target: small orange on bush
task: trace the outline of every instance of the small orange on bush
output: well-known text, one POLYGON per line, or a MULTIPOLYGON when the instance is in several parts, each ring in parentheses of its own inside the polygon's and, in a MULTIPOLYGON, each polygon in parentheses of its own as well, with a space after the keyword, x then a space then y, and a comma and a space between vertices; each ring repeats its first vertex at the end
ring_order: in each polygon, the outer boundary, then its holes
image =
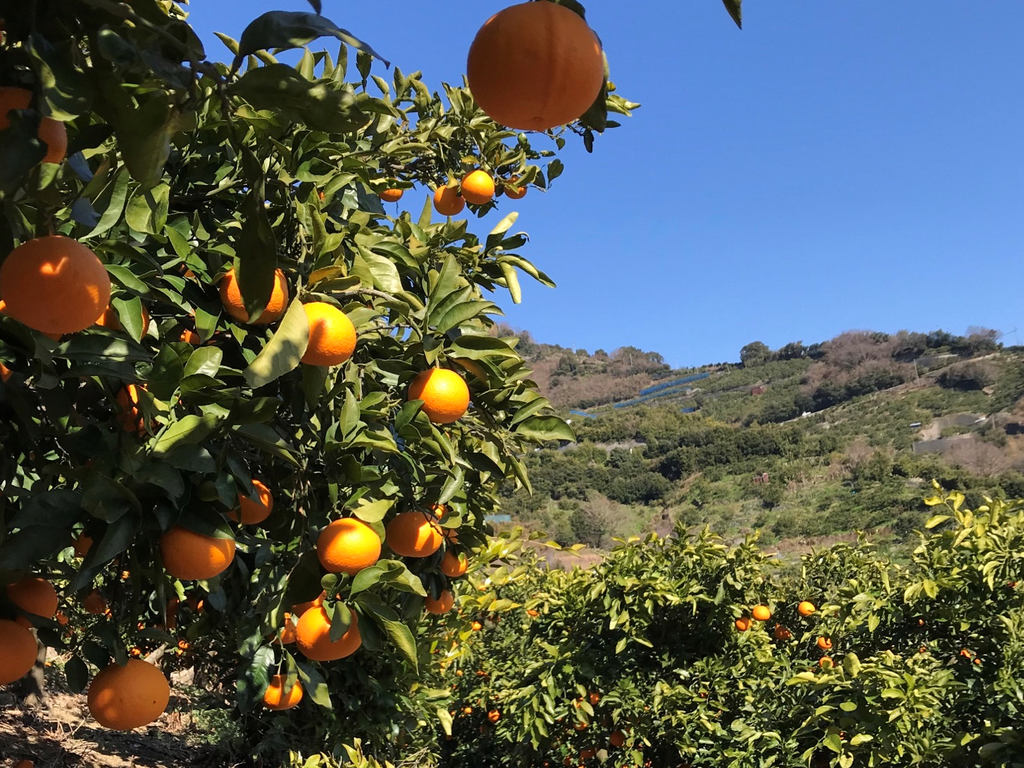
POLYGON ((429 369, 418 374, 409 385, 408 400, 423 400, 423 411, 431 422, 438 424, 447 424, 455 422, 463 416, 468 408, 470 400, 469 390, 463 378, 453 371, 446 369, 429 369))
POLYGON ((440 569, 442 573, 451 578, 458 578, 464 575, 468 569, 468 560, 464 554, 457 555, 450 550, 446 550, 440 565, 440 569))
POLYGON ((436 519, 432 515, 419 511, 408 511, 398 515, 387 524, 385 541, 396 554, 406 557, 427 557, 435 553, 440 547, 443 541, 443 535, 436 519))
POLYGON ((92 615, 102 615, 107 609, 107 604, 105 600, 98 590, 94 589, 82 600, 83 609, 88 613, 92 615))
POLYGON ((159 546, 165 569, 171 575, 180 580, 204 580, 213 578, 227 569, 235 559, 235 540, 207 536, 176 525, 165 533, 159 540, 159 546))
POLYGON ((772 614, 768 607, 763 605, 756 605, 752 611, 752 615, 755 620, 763 622, 770 620, 772 614))
POLYGON ((621 730, 616 730, 611 733, 609 737, 609 742, 612 746, 617 747, 622 747, 625 743, 625 735, 621 730))
POLYGON ((334 642, 330 641, 331 620, 326 610, 321 606, 316 606, 303 613, 296 627, 296 647, 309 659, 315 661, 331 661, 348 657, 357 651, 362 643, 357 616, 353 611, 351 615, 351 624, 340 638, 334 642))
POLYGON ((472 630, 475 631, 479 631, 482 629, 482 625, 479 621, 474 621, 471 626, 472 630))
POLYGON ((259 501, 254 501, 242 494, 238 494, 239 504, 239 511, 229 511, 227 517, 238 522, 240 516, 242 524, 253 525, 261 523, 267 519, 272 512, 274 504, 274 498, 268 487, 260 480, 253 478, 252 484, 259 501))
POLYGON ((825 670, 834 666, 833 659, 829 656, 824 656, 819 659, 818 665, 825 670))
POLYGON ((317 553, 321 564, 329 573, 344 573, 353 576, 362 570, 375 564, 379 559, 382 547, 380 538, 372 528, 356 518, 344 518, 332 522, 323 529, 317 540, 317 553))
MULTIPOLYGON (((49 117, 41 117, 37 135, 47 146, 46 153, 42 161, 44 163, 60 163, 65 159, 67 148, 67 133, 64 123, 49 117)), ((26 89, 17 87, 0 87, 0 131, 10 127, 10 120, 7 114, 12 110, 27 110, 30 106, 32 98, 32 92, 26 89)))
POLYGON ((28 577, 7 586, 7 596, 15 605, 25 612, 48 619, 53 618, 57 611, 59 600, 55 589, 52 584, 44 579, 36 577, 28 577))
POLYGON ((428 595, 425 601, 425 608, 427 612, 436 615, 440 615, 448 612, 454 605, 454 596, 449 590, 443 590, 440 595, 439 598, 435 599, 428 595))
MULTIPOLYGON (((264 325, 272 323, 280 319, 284 314, 287 308, 289 297, 288 285, 283 270, 276 269, 274 279, 274 285, 270 299, 265 309, 251 324, 264 325)), ((244 323, 249 323, 249 319, 240 290, 235 270, 231 269, 222 279, 219 286, 220 298, 226 312, 233 318, 244 323)))
POLYGON ((804 617, 808 617, 812 615, 816 612, 816 608, 812 602, 804 600, 800 602, 797 609, 800 616, 804 617))
POLYGON ((823 650, 830 650, 833 646, 832 641, 829 637, 819 636, 816 641, 817 647, 823 650))
POLYGON ((294 708, 301 702, 304 693, 302 685, 298 680, 294 681, 290 689, 285 690, 287 679, 285 675, 277 674, 271 677, 268 687, 263 697, 264 704, 270 709, 276 711, 284 711, 294 708))
POLYGON ((518 180, 518 177, 509 178, 509 185, 504 188, 505 195, 511 199, 516 200, 522 199, 527 194, 528 188, 527 186, 515 186, 515 184, 518 180))
POLYGON ((433 198, 433 206, 438 213, 444 216, 455 216, 462 212, 466 203, 465 199, 459 194, 457 189, 446 186, 441 186, 435 192, 433 198))
POLYGON ((487 715, 487 718, 490 723, 495 724, 500 720, 501 714, 499 710, 494 709, 489 711, 487 715))
POLYGON ((383 201, 391 203, 400 201, 404 193, 404 189, 394 188, 389 188, 381 191, 379 196, 383 201))
POLYGON ((92 715, 102 726, 115 730, 129 730, 143 726, 155 721, 165 710, 169 701, 170 689, 166 678, 156 666, 140 659, 129 659, 124 667, 113 663, 96 675, 89 687, 88 694, 88 707, 92 715))
POLYGON ((357 339, 354 325, 345 313, 334 305, 323 302, 312 302, 302 305, 309 324, 309 335, 307 347, 300 362, 310 365, 326 367, 339 365, 347 361, 352 355, 355 349, 357 339))
POLYGON ((742 632, 745 632, 749 630, 751 625, 751 619, 748 617, 740 617, 735 620, 735 625, 736 629, 742 632))
POLYGON ((0 294, 5 302, 4 313, 32 328, 46 334, 75 333, 93 325, 109 303, 111 284, 106 268, 93 251, 78 241, 64 236, 55 235, 40 237, 27 241, 10 252, 0 267, 0 294))
POLYGON ((475 170, 468 174, 461 183, 461 195, 469 203, 477 205, 484 205, 493 199, 495 192, 495 184, 491 175, 482 170, 475 170))

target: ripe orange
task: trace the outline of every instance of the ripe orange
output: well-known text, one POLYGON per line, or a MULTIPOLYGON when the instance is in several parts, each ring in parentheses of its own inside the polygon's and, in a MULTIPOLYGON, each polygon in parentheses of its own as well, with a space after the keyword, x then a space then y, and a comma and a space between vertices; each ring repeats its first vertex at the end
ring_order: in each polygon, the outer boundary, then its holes
POLYGON ((589 702, 592 706, 596 706, 600 702, 601 698, 600 694, 596 692, 591 692, 588 697, 589 702))
POLYGON ((382 543, 377 533, 369 526, 355 518, 344 518, 332 522, 323 529, 317 540, 317 553, 322 566, 330 573, 344 573, 353 576, 362 570, 375 564, 379 559, 382 548, 382 543))
POLYGON ((470 400, 469 390, 464 380, 456 372, 446 369, 428 369, 418 374, 409 385, 408 400, 424 400, 423 411, 431 422, 439 424, 453 423, 463 416, 468 408, 470 400))
POLYGON ((210 579, 220 574, 230 566, 235 556, 235 540, 207 536, 176 525, 160 537, 159 546, 165 569, 171 575, 180 580, 201 580, 210 579))
POLYGON ((193 346, 197 346, 201 344, 201 338, 196 332, 190 329, 183 329, 180 334, 179 341, 187 343, 193 346))
POLYGON ((280 640, 283 645, 288 645, 294 643, 296 640, 295 628, 296 628, 295 622, 291 613, 284 613, 284 625, 280 634, 280 640))
MULTIPOLYGON (((117 331, 123 331, 124 329, 117 315, 112 306, 108 306, 96 321, 95 325, 117 331)), ((140 318, 143 331, 143 336, 150 323, 151 318, 144 305, 141 309, 141 314, 140 318)))
MULTIPOLYGON (((249 319, 240 290, 235 270, 231 269, 221 280, 219 288, 221 301, 227 313, 233 318, 244 323, 249 323, 249 319)), ((252 324, 263 325, 275 322, 283 316, 286 310, 289 299, 288 286, 283 271, 278 268, 275 272, 275 282, 268 305, 252 324)))
POLYGON ((832 647, 832 640, 829 638, 821 636, 822 637, 818 637, 816 643, 817 647, 823 650, 830 650, 832 647))
POLYGON ((25 612, 48 619, 54 617, 57 611, 59 601, 55 588, 46 580, 36 577, 28 577, 7 586, 7 596, 13 603, 25 612))
POLYGON ((28 759, 23 759, 16 764, 13 768, 35 768, 35 765, 33 761, 28 759))
POLYGON ((84 533, 74 540, 73 545, 76 557, 83 558, 86 556, 93 544, 93 539, 84 533))
POLYGON ((294 615, 299 617, 312 607, 317 607, 322 606, 327 596, 326 591, 322 591, 318 597, 313 600, 300 603, 293 605, 293 611, 294 615))
POLYGON ((804 617, 808 617, 815 613, 816 609, 813 603, 805 600, 800 602, 797 609, 800 616, 804 617))
POLYGON ((146 390, 145 384, 128 384, 117 393, 116 400, 121 410, 119 417, 122 430, 126 432, 135 432, 140 436, 146 434, 146 425, 139 408, 140 398, 139 392, 146 390))
POLYGON ((471 626, 472 631, 479 631, 482 629, 482 625, 479 621, 474 621, 471 626))
POLYGON ((617 747, 622 747, 625 743, 625 735, 621 730, 616 730, 611 733, 609 737, 609 741, 612 746, 617 747))
POLYGON ((444 555, 440 565, 440 569, 442 573, 451 578, 458 578, 462 576, 467 572, 468 566, 468 560, 464 554, 457 555, 449 549, 444 555))
POLYGON ((594 102, 600 93, 605 73, 604 57, 599 41, 584 19, 566 7, 544 2, 525 2, 507 8, 492 16, 479 30, 470 48, 467 65, 468 80, 471 93, 482 110, 497 122, 514 129, 542 131, 569 123, 582 115, 594 102))
POLYGON ((253 525, 261 523, 267 519, 272 512, 274 504, 273 495, 267 486, 261 481, 254 478, 251 483, 258 496, 258 501, 253 501, 249 498, 239 493, 238 497, 240 507, 238 512, 231 510, 227 515, 230 519, 238 521, 240 515, 242 524, 253 525))
POLYGON ((271 677, 270 683, 263 697, 264 704, 270 709, 276 711, 282 711, 291 709, 298 705, 303 697, 303 687, 299 681, 295 680, 289 691, 285 691, 287 676, 278 674, 271 677))
POLYGON ((792 634, 787 628, 780 624, 776 624, 773 634, 776 640, 783 641, 791 640, 792 634))
POLYGON ((469 204, 484 205, 493 199, 495 192, 495 184, 491 175, 482 170, 474 170, 461 181, 461 194, 469 204))
POLYGON ((818 663, 819 667, 827 669, 827 668, 831 668, 834 664, 833 659, 829 656, 824 656, 820 658, 818 663))
POLYGON ((449 590, 443 590, 437 600, 428 595, 425 601, 425 609, 430 613, 436 615, 440 615, 448 612, 454 605, 454 596, 449 590))
POLYGON ((445 186, 441 186, 435 192, 433 198, 433 204, 436 211, 443 216, 455 216, 462 212, 465 206, 465 199, 459 194, 457 189, 445 186))
POLYGON ((29 630, 15 622, 6 620, 0 620, 0 685, 6 685, 20 679, 31 670, 35 663, 37 652, 37 641, 29 630))
POLYGON ((11 377, 14 373, 8 367, 1 363, 0 364, 0 381, 6 383, 11 377))
POLYGON ((518 180, 518 177, 514 177, 508 180, 508 186, 503 187, 505 195, 511 199, 516 200, 522 199, 527 193, 529 187, 523 186, 514 186, 518 180))
POLYGON ((55 235, 30 240, 11 251, 0 268, 0 294, 5 302, 4 313, 30 327, 45 334, 62 334, 80 331, 91 326, 109 304, 111 285, 109 276, 103 264, 91 249, 71 238, 55 235))
POLYGON ((771 612, 765 605, 758 605, 753 608, 752 615, 754 619, 763 622, 768 621, 771 617, 771 612))
POLYGON ((345 313, 333 305, 323 302, 313 302, 302 305, 309 323, 309 339, 307 348, 301 359, 304 364, 320 366, 335 366, 346 362, 353 354, 356 344, 356 332, 353 324, 345 313))
POLYGON ((91 615, 101 615, 107 611, 107 604, 105 600, 98 590, 94 589, 82 600, 82 605, 84 610, 91 615))
POLYGON ((404 193, 404 189, 389 188, 380 192, 380 198, 385 202, 398 202, 402 197, 404 193))
POLYGON ((140 659, 129 659, 124 667, 113 663, 97 674, 90 685, 88 692, 88 707, 95 720, 103 726, 115 730, 130 730, 154 722, 165 710, 169 701, 170 689, 166 678, 156 666, 140 659))
POLYGON ((490 723, 495 724, 500 720, 501 714, 499 710, 494 709, 489 711, 487 715, 487 718, 490 723))
POLYGON ((331 620, 324 607, 316 606, 303 613, 296 627, 296 646, 309 659, 315 661, 333 661, 352 655, 362 644, 357 617, 353 611, 351 624, 339 640, 332 643, 330 639, 331 620))
POLYGON ((443 541, 443 534, 436 520, 432 515, 419 511, 410 511, 398 514, 387 526, 385 540, 393 552, 404 557, 427 557, 435 553, 440 547, 443 541))
POLYGON ((739 617, 735 622, 736 629, 742 632, 749 630, 751 623, 751 619, 747 617, 739 617))
MULTIPOLYGON (((66 156, 67 144, 67 134, 64 123, 48 117, 42 117, 37 135, 47 146, 47 150, 42 162, 47 163, 61 163, 66 156)), ((10 126, 8 114, 11 110, 25 110, 29 108, 32 97, 31 90, 15 87, 0 87, 0 130, 4 130, 10 126)))

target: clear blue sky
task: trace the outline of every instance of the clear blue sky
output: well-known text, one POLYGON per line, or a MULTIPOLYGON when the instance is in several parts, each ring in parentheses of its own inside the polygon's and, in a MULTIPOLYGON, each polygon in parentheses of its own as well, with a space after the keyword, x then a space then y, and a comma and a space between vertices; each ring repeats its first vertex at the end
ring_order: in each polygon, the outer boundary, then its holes
MULTIPOLYGON (((514 205, 532 241, 522 252, 557 280, 558 289, 544 289, 525 277, 523 305, 498 297, 510 323, 543 341, 594 351, 628 345, 659 351, 674 367, 737 359, 741 345, 758 338, 774 348, 792 340, 819 341, 848 329, 964 331, 972 324, 1017 331, 1004 341, 1024 340, 1024 3, 995 0, 938 3, 931 0, 747 0, 745 31, 736 30, 719 0, 588 0, 588 19, 603 39, 620 94, 644 105, 624 126, 600 137, 592 156, 576 145, 562 156, 568 169, 547 195, 534 191, 514 205)), ((381 1, 323 0, 325 15, 371 44, 405 71, 422 70, 429 85, 461 81, 467 48, 481 22, 512 0, 381 1)), ((192 18, 215 58, 229 56, 211 33, 216 29, 237 38, 247 21, 268 9, 308 10, 304 0, 256 0, 246 3, 192 0, 192 18)))

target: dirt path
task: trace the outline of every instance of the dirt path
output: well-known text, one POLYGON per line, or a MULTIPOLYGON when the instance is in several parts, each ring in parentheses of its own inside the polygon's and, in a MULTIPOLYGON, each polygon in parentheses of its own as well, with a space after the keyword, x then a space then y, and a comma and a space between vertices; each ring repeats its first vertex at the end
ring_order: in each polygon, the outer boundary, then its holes
POLYGON ((21 709, 13 693, 0 688, 0 767, 5 768, 24 758, 34 760, 36 768, 212 768, 225 768, 225 755, 215 748, 193 745, 188 737, 196 732, 188 700, 173 694, 168 712, 149 728, 125 733, 102 729, 88 715, 85 696, 51 690, 47 697, 47 708, 35 710, 21 709))

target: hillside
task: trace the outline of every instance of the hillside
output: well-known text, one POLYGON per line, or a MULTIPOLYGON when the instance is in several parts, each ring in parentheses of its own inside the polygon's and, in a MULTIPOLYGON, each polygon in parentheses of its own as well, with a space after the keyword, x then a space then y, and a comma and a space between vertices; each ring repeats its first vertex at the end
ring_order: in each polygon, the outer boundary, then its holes
POLYGON ((615 539, 654 530, 665 534, 678 519, 694 527, 706 524, 735 540, 757 529, 767 543, 789 554, 867 531, 879 545, 902 550, 925 519, 922 499, 935 479, 945 488, 968 491, 973 504, 983 495, 1024 496, 1024 404, 1024 349, 1001 347, 994 332, 982 330, 972 334, 847 332, 831 340, 806 346, 797 341, 774 351, 756 341, 742 349, 740 363, 720 363, 688 369, 669 369, 660 354, 631 348, 591 353, 538 343, 521 333, 521 345, 542 391, 571 419, 579 437, 577 444, 535 452, 528 460, 535 494, 513 493, 505 506, 515 522, 543 530, 561 542, 579 541, 604 549, 615 539))

